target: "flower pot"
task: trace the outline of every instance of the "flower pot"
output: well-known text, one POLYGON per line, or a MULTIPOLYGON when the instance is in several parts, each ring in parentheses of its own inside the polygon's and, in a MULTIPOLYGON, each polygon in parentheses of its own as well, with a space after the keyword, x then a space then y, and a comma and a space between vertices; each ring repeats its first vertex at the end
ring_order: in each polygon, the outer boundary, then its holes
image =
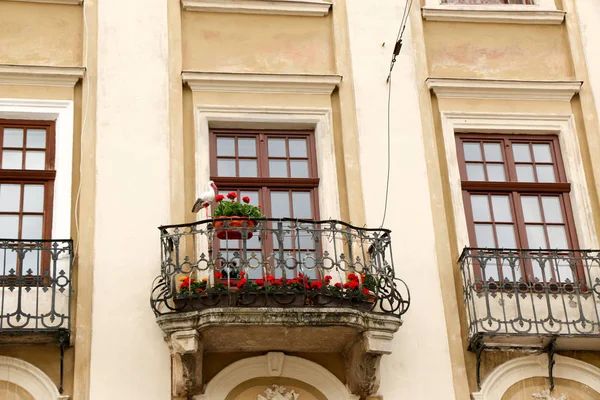
POLYGON ((375 296, 368 296, 364 299, 357 297, 346 297, 342 299, 341 306, 346 307, 358 308, 366 311, 370 311, 374 308, 376 300, 375 296))
POLYGON ((204 294, 188 297, 184 296, 174 299, 175 310, 180 312, 197 311, 209 308, 225 307, 236 306, 236 293, 234 292, 229 293, 225 292, 221 292, 219 293, 204 294))
POLYGON ((238 305, 248 307, 273 307, 277 308, 302 307, 305 305, 305 294, 300 292, 270 293, 269 294, 263 293, 248 292, 246 293, 240 293, 239 298, 238 305))
POLYGON ((252 231, 249 230, 256 225, 255 221, 251 220, 247 217, 218 217, 213 226, 216 231, 216 236, 222 240, 237 240, 242 239, 242 234, 245 233, 246 239, 250 239, 253 235, 252 231), (238 229, 219 229, 227 225, 227 228, 240 228, 238 229), (244 222, 247 231, 243 233, 244 222))

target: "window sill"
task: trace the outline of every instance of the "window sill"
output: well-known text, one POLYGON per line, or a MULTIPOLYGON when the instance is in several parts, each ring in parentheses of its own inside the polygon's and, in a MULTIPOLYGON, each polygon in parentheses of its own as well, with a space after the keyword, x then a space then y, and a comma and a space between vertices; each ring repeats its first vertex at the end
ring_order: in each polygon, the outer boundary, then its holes
POLYGON ((313 16, 325 16, 329 13, 332 3, 328 1, 294 0, 182 0, 183 10, 192 11, 230 13, 255 14, 280 15, 313 16))
POLYGON ((422 8, 422 15, 425 20, 434 21, 469 22, 496 23, 529 24, 561 24, 565 17, 566 12, 553 9, 542 8, 533 6, 498 6, 500 7, 486 6, 485 8, 469 6, 446 5, 442 6, 431 6, 422 8))

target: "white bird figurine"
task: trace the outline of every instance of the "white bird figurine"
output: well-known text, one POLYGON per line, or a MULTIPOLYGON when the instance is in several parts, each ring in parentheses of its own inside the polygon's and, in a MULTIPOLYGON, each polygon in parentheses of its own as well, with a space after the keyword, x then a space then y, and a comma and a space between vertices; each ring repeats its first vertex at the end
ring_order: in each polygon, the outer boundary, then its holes
MULTIPOLYGON (((207 209, 210 204, 214 202, 218 188, 212 180, 208 182, 208 191, 204 192, 205 193, 200 194, 193 207, 192 210, 193 213, 197 213, 203 208, 207 209)), ((208 219, 208 212, 206 209, 206 216, 208 219)))

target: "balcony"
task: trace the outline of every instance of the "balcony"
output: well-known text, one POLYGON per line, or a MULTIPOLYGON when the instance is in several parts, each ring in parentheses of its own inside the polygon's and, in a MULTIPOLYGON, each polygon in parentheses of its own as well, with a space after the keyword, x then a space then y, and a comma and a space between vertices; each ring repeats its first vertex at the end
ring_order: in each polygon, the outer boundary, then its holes
POLYGON ((551 344, 555 349, 582 350, 600 350, 600 336, 600 251, 580 250, 530 250, 478 249, 466 248, 460 258, 460 266, 463 278, 463 293, 467 312, 469 340, 472 348, 546 348, 551 344))
POLYGON ((62 346, 68 345, 70 328, 70 312, 71 278, 73 255, 71 240, 24 240, 0 239, 0 344, 58 343, 62 346))
POLYGON ((285 219, 238 220, 234 219, 203 220, 192 224, 160 227, 162 248, 161 273, 155 280, 151 296, 151 305, 174 354, 174 371, 188 371, 173 376, 173 396, 190 396, 200 394, 203 384, 199 364, 203 352, 333 352, 345 355, 349 389, 360 396, 373 393, 377 390, 375 376, 381 355, 391 353, 391 339, 401 325, 401 316, 407 311, 410 301, 407 287, 394 273, 389 230, 359 228, 337 221, 318 221, 285 219), (376 368, 360 368, 368 359, 376 368))

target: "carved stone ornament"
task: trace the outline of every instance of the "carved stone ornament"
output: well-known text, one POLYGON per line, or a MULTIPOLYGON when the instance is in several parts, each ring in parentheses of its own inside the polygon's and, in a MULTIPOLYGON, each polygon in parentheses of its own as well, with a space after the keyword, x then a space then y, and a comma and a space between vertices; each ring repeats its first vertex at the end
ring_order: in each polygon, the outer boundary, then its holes
POLYGON ((265 397, 261 394, 258 395, 257 400, 297 400, 300 396, 293 390, 288 391, 284 386, 273 385, 272 388, 267 388, 264 393, 265 397))
POLYGON ((534 399, 543 400, 568 400, 567 395, 563 394, 560 395, 560 397, 555 397, 551 394, 550 390, 546 389, 539 393, 535 393, 531 395, 534 399))
POLYGON ((173 397, 190 397, 201 392, 203 384, 202 379, 202 367, 203 345, 196 330, 189 330, 175 332, 169 337, 165 338, 171 351, 172 373, 172 393, 173 397))

